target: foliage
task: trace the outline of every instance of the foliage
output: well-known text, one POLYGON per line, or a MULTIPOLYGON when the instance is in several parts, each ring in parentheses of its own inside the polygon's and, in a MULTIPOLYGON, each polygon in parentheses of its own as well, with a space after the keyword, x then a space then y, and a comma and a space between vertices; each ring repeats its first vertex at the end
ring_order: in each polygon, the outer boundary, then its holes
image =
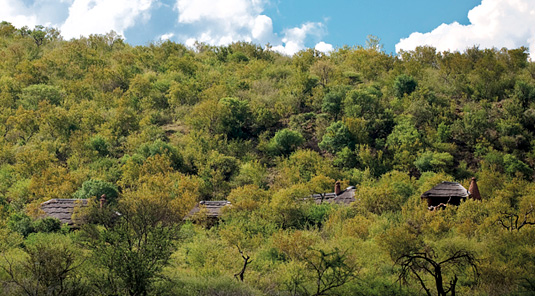
POLYGON ((322 250, 311 250, 306 254, 304 259, 306 263, 302 274, 294 274, 289 281, 285 283, 288 290, 292 295, 310 295, 314 296, 327 295, 354 279, 356 268, 348 259, 345 253, 336 248, 330 252, 322 250))
POLYGON ((25 237, 29 235, 30 233, 34 232, 34 226, 32 221, 30 217, 29 217, 23 213, 15 213, 10 216, 8 221, 7 222, 7 226, 11 231, 16 232, 20 234, 25 237))
POLYGON ((98 200, 103 196, 101 195, 106 195, 106 200, 109 202, 115 202, 118 196, 118 190, 116 186, 111 183, 99 180, 89 180, 84 182, 79 190, 74 193, 74 197, 79 199, 88 198, 94 198, 98 200))
POLYGON ((4 283, 4 291, 14 295, 84 295, 88 294, 88 288, 81 280, 79 271, 83 262, 83 256, 79 249, 75 246, 69 237, 59 234, 35 234, 27 238, 25 245, 25 249, 22 255, 16 259, 3 252, 0 267, 7 275, 7 279, 4 283))
POLYGON ((417 278, 423 288, 429 296, 434 295, 431 291, 431 288, 425 282, 422 278, 422 274, 427 273, 433 277, 435 282, 435 287, 437 295, 444 296, 450 294, 455 296, 455 291, 458 280, 457 274, 454 274, 453 278, 447 285, 444 281, 448 282, 444 277, 443 273, 448 269, 461 268, 467 266, 473 268, 477 277, 477 262, 473 253, 463 250, 459 250, 446 256, 444 260, 438 260, 428 253, 416 253, 404 254, 396 260, 396 264, 401 265, 400 279, 408 280, 407 279, 411 273, 417 278))
POLYGON ((44 217, 46 218, 39 219, 34 222, 34 228, 36 232, 43 232, 48 233, 53 232, 57 232, 61 230, 61 223, 58 219, 50 217, 44 217))
POLYGON ((414 164, 420 172, 433 171, 437 172, 440 171, 445 171, 452 166, 453 162, 453 156, 446 152, 439 153, 428 151, 421 154, 414 164))
POLYGON ((322 111, 326 113, 328 113, 336 119, 339 115, 342 109, 342 101, 344 96, 344 92, 340 91, 330 91, 324 96, 322 104, 322 111))
POLYGON ((414 92, 418 84, 416 80, 412 77, 405 74, 400 74, 402 75, 397 76, 394 82, 394 91, 395 95, 399 98, 402 98, 405 94, 409 95, 413 92, 414 92))
POLYGON ((174 226, 179 217, 176 207, 172 206, 171 202, 167 197, 151 196, 144 196, 137 200, 130 196, 122 200, 118 206, 119 216, 114 223, 103 229, 95 225, 89 225, 85 228, 88 238, 89 247, 94 251, 95 260, 109 271, 108 281, 110 280, 109 286, 116 292, 127 293, 131 295, 146 295, 153 285, 153 281, 168 262, 175 245, 176 232, 174 226), (115 284, 114 277, 119 281, 115 284))
POLYGON ((2 21, 0 28, 0 145, 0 247, 5 269, 0 270, 3 294, 52 294, 120 295, 125 294, 182 295, 238 294, 245 295, 318 294, 359 295, 412 295, 445 292, 470 295, 532 295, 535 283, 533 185, 535 162, 535 66, 525 49, 480 49, 474 46, 462 52, 438 52, 433 47, 421 47, 394 55, 384 53, 379 38, 370 35, 366 45, 343 46, 326 55, 311 48, 291 56, 280 55, 270 47, 240 42, 221 47, 197 43, 194 49, 168 41, 133 47, 113 32, 64 41, 56 29, 40 26, 19 28, 2 21), (429 213, 420 195, 443 181, 456 181, 468 188, 470 178, 476 176, 483 201, 470 201, 429 213), (95 198, 77 215, 84 230, 59 228, 58 221, 44 217, 39 205, 50 198, 95 198), (182 220, 199 200, 230 200, 218 220, 209 227, 182 220), (331 193, 335 182, 355 186, 356 200, 351 205, 309 202, 311 194, 331 193), (336 274, 334 262, 340 258, 349 267, 359 267, 358 279, 329 290, 330 276, 336 274), (238 247, 249 260, 242 283, 232 278, 244 265, 238 247), (435 286, 433 264, 441 266, 443 279, 442 292, 435 286), (74 258, 66 277, 58 274, 68 258, 74 258), (27 261, 42 262, 49 275, 45 276, 27 261), (109 202, 101 209, 97 200, 105 193, 109 202), (406 275, 407 285, 398 285, 399 274, 406 275), (476 262, 479 282, 469 268, 476 262), (44 254, 34 252, 39 244, 44 254), (65 287, 58 288, 58 277, 65 287), (43 258, 56 253, 58 258, 43 258))
POLYGON ((303 144, 305 140, 303 136, 298 132, 287 129, 282 129, 276 133, 274 137, 270 141, 269 146, 271 151, 272 151, 277 155, 289 155, 303 144))
POLYGON ((322 139, 322 142, 319 143, 319 147, 324 150, 334 153, 340 151, 346 147, 350 149, 354 146, 354 142, 351 134, 347 126, 343 122, 339 121, 331 124, 327 129, 322 139))

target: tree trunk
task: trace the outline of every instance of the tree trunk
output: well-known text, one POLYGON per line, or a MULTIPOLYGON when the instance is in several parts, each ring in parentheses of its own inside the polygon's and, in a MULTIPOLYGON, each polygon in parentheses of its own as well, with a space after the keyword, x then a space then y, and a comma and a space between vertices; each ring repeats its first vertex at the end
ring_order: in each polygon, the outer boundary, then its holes
POLYGON ((447 295, 445 291, 444 290, 442 279, 441 269, 440 265, 437 264, 435 267, 435 277, 437 292, 439 296, 445 296, 447 295))
POLYGON ((242 267, 241 271, 235 274, 234 275, 235 278, 238 279, 243 282, 244 280, 244 274, 248 263, 252 262, 248 260, 250 260, 250 256, 245 256, 239 247, 238 248, 238 249, 244 261, 243 267, 242 267))

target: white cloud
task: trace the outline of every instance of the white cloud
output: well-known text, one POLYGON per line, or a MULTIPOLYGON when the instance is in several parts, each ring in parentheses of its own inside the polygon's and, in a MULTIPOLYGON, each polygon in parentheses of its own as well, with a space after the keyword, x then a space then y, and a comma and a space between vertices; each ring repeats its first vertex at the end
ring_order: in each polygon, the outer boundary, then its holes
POLYGON ((269 40, 272 40, 274 36, 273 32, 273 28, 272 19, 264 15, 260 15, 255 18, 254 24, 252 30, 252 38, 262 43, 269 42, 269 40))
POLYGON ((329 53, 333 51, 334 50, 333 46, 322 41, 317 44, 316 43, 315 49, 321 52, 325 53, 329 53))
POLYGON ((28 26, 28 27, 32 28, 36 25, 43 25, 48 26, 59 23, 62 17, 62 10, 65 11, 68 6, 68 0, 55 1, 53 0, 36 0, 30 3, 20 0, 0 0, 0 20, 9 22, 18 27, 28 26))
POLYGON ((164 41, 167 40, 168 40, 174 37, 174 33, 168 33, 161 35, 159 39, 164 41))
POLYGON ((32 27, 38 24, 37 15, 32 13, 28 7, 24 5, 21 1, 13 0, 0 0, 0 7, 3 7, 0 11, 0 19, 10 22, 17 27, 28 26, 32 27))
MULTIPOLYGON (((320 22, 308 22, 299 26, 285 29, 281 32, 274 32, 273 19, 264 14, 264 8, 271 0, 175 0, 176 22, 157 34, 163 34, 156 38, 163 40, 173 39, 191 46, 197 41, 217 46, 242 41, 263 45, 270 44, 273 49, 285 54, 291 55, 305 48, 307 44, 315 44, 323 51, 330 51, 333 47, 321 41, 321 37, 326 34, 325 25, 320 22)), ((104 34, 113 30, 122 37, 127 29, 146 25, 156 11, 161 12, 161 7, 167 5, 161 0, 0 0, 0 19, 13 23, 16 27, 42 25, 59 28, 63 37, 69 39, 92 34, 104 34)), ((159 16, 154 14, 155 19, 159 16)))
POLYGON ((292 55, 301 50, 305 48, 305 44, 306 38, 310 35, 314 35, 318 37, 322 36, 324 33, 324 27, 322 23, 313 23, 309 22, 304 24, 300 27, 291 28, 284 31, 284 37, 281 39, 282 43, 278 45, 273 46, 273 50, 289 55, 292 55))
POLYGON ((82 35, 86 36, 92 34, 104 34, 113 30, 119 34, 124 36, 124 30, 150 18, 149 11, 154 0, 58 0, 36 0, 32 1, 18 0, 0 0, 0 20, 4 20, 10 22, 17 27, 27 26, 31 28, 37 25, 42 25, 60 28, 62 36, 67 39, 80 37, 82 35))
POLYGON ((210 20, 217 19, 227 21, 231 19, 233 20, 231 25, 238 25, 242 26, 248 24, 254 16, 260 14, 263 9, 263 2, 244 0, 221 0, 217 1, 209 0, 178 0, 176 6, 179 12, 179 22, 184 23, 194 23, 203 20, 210 20))
POLYGON ((61 26, 62 35, 67 39, 76 38, 82 35, 86 36, 92 34, 104 34, 112 30, 116 32, 120 35, 124 35, 124 30, 137 24, 137 21, 146 22, 150 17, 149 11, 154 0, 115 0, 111 1, 107 0, 74 0, 72 4, 69 8, 69 16, 61 26))
POLYGON ((408 38, 402 39, 396 46, 396 51, 405 50, 414 50, 417 46, 428 45, 435 47, 440 51, 462 51, 475 45, 485 48, 498 47, 517 48, 521 46, 529 46, 531 57, 535 57, 535 1, 531 0, 482 0, 481 4, 473 9, 468 13, 469 25, 461 25, 457 22, 450 24, 443 24, 432 31, 428 33, 422 33, 416 32, 411 34, 408 38))
POLYGON ((267 43, 272 44, 272 49, 285 54, 291 55, 305 48, 305 41, 311 36, 318 39, 325 34, 324 24, 320 23, 306 23, 298 27, 287 29, 282 32, 282 37, 273 32, 273 22, 270 17, 262 14, 266 0, 177 0, 175 8, 178 12, 178 25, 188 26, 190 34, 184 34, 179 38, 190 47, 197 41, 214 45, 225 45, 238 41, 245 41, 263 45, 267 43))

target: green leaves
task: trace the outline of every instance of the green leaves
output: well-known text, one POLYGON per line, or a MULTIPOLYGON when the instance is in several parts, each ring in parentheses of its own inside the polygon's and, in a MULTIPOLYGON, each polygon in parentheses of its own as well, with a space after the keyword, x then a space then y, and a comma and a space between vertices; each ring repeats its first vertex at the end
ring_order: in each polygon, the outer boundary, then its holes
POLYGON ((398 76, 397 76, 394 82, 393 89, 394 87, 394 93, 398 98, 402 98, 405 94, 409 95, 414 91, 415 91, 418 84, 416 80, 411 76, 405 75, 406 74, 402 74, 398 76))
POLYGON ((40 101, 45 101, 53 105, 60 105, 64 96, 62 92, 58 87, 44 84, 34 84, 36 85, 31 85, 23 89, 22 92, 20 103, 25 109, 31 110, 35 110, 38 108, 40 101))
POLYGON ((327 129, 323 137, 322 142, 319 143, 319 147, 324 150, 334 153, 340 151, 344 148, 347 147, 351 149, 354 147, 354 141, 352 136, 347 126, 343 122, 340 121, 332 123, 327 129))
POLYGON ((99 180, 95 180, 91 179, 84 182, 79 190, 75 192, 73 196, 80 199, 95 198, 96 202, 100 199, 102 195, 106 194, 106 201, 114 203, 118 196, 118 191, 117 186, 111 183, 99 180))
MULTIPOLYGON (((534 64, 528 60, 526 48, 481 50, 475 46, 463 52, 437 52, 433 47, 421 47, 397 57, 383 52, 378 38, 370 36, 367 46, 344 46, 327 55, 309 48, 291 57, 280 55, 270 48, 241 42, 225 46, 196 45, 196 51, 170 41, 133 47, 113 33, 61 41, 57 31, 43 27, 17 29, 8 23, 0 23, 0 33, 0 149, 0 237, 32 237, 32 232, 57 232, 59 223, 51 219, 37 220, 40 202, 50 198, 98 198, 106 193, 111 208, 94 207, 85 221, 90 223, 102 217, 100 226, 87 227, 81 250, 96 257, 69 279, 87 284, 92 294, 186 294, 221 293, 218 287, 232 286, 233 276, 241 264, 234 245, 239 244, 253 260, 247 267, 247 275, 237 292, 273 295, 288 287, 289 293, 354 295, 415 294, 425 292, 414 277, 406 287, 395 283, 400 273, 389 255, 423 253, 438 263, 453 253, 445 241, 466 240, 465 250, 481 249, 485 263, 485 281, 475 287, 462 266, 457 274, 459 294, 519 294, 528 291, 533 254, 533 189, 530 182, 535 164, 535 109, 534 64), (419 195, 441 182, 457 180, 466 187, 471 176, 477 176, 484 201, 469 201, 442 211, 428 212, 419 195), (177 247, 177 226, 198 200, 210 200, 231 200, 227 213, 209 230, 190 223, 185 231, 190 242, 177 247), (308 203, 310 194, 332 192, 335 181, 356 186, 355 202, 349 206, 308 203), (331 275, 340 275, 345 266, 362 266, 363 279, 326 291, 331 275)), ((22 272, 15 277, 35 284, 33 272, 22 265, 30 255, 19 242, 8 245, 14 251, 5 256, 22 272)), ((21 295, 21 289, 12 287, 8 273, 0 271, 1 286, 11 288, 5 294, 21 295)), ((40 243, 46 256, 58 254, 70 259, 69 253, 53 253, 52 242, 40 243)), ((32 259, 47 264, 36 253, 32 259)), ((74 236, 82 238, 81 231, 72 230, 74 236)), ((419 273, 426 282, 433 276, 419 273)), ((454 280, 452 268, 446 272, 454 280)), ((59 259, 52 264, 66 264, 59 259)))
POLYGON ((437 152, 427 151, 422 153, 414 163, 416 167, 420 172, 431 171, 437 172, 449 170, 453 164, 453 159, 454 159, 452 155, 446 152, 441 153, 437 152))
POLYGON ((276 155, 288 155, 294 151, 302 145, 305 141, 304 137, 298 132, 287 129, 282 129, 277 132, 274 137, 270 140, 269 145, 269 149, 276 155))
POLYGON ((164 226, 160 224, 154 225, 135 225, 135 222, 121 218, 113 227, 97 232, 90 245, 94 252, 96 258, 100 264, 108 269, 110 276, 120 280, 117 293, 126 292, 132 295, 146 295, 153 285, 153 281, 167 263, 170 257, 174 247, 173 237, 174 237, 172 228, 164 226))

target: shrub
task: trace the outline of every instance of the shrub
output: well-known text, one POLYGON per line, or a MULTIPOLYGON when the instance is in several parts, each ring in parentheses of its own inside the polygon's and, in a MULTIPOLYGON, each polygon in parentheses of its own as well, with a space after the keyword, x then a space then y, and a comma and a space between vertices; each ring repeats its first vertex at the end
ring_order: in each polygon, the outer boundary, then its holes
POLYGON ((270 140, 269 147, 271 151, 275 154, 280 155, 288 155, 294 151, 298 148, 303 144, 305 140, 301 133, 287 129, 282 129, 276 133, 274 137, 270 140))
POLYGON ((11 231, 19 233, 25 237, 29 235, 31 233, 35 231, 33 225, 31 218, 26 215, 27 214, 21 213, 13 213, 9 218, 7 224, 8 227, 11 231))
POLYGON ((402 74, 398 76, 397 76, 394 82, 394 90, 395 94, 398 98, 402 98, 404 94, 410 95, 416 88, 418 84, 416 80, 411 76, 405 75, 406 74, 402 74))
POLYGON ((43 232, 48 233, 57 232, 61 230, 61 223, 58 219, 50 217, 46 217, 46 218, 39 219, 34 222, 34 228, 36 232, 43 232))
POLYGON ((107 202, 115 202, 118 196, 118 191, 117 186, 111 183, 99 180, 95 180, 91 179, 92 180, 85 181, 80 189, 74 193, 74 198, 83 199, 94 197, 98 200, 104 193, 106 196, 107 202))

